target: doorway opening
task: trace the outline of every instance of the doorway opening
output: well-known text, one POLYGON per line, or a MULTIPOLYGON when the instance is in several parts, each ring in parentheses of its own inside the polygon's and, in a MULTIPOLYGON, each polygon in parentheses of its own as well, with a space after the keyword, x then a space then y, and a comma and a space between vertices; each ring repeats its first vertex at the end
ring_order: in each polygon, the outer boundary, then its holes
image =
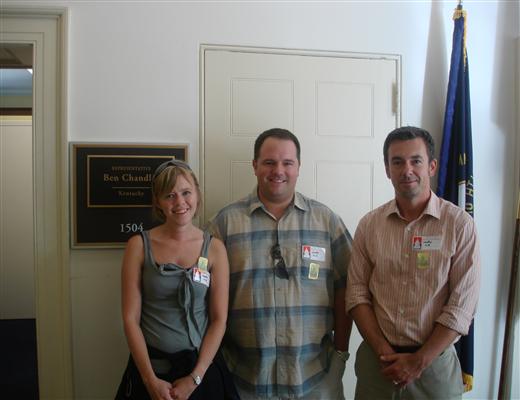
POLYGON ((32 44, 1 42, 0 47, 0 226, 0 353, 0 392, 11 398, 39 399, 38 381, 36 321, 34 245, 33 144, 32 110, 33 100, 33 55, 34 49, 32 44))

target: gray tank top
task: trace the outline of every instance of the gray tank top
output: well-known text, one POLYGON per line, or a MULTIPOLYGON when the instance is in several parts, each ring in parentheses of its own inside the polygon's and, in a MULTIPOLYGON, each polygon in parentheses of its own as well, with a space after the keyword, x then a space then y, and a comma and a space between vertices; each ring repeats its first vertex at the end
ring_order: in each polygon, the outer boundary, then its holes
MULTIPOLYGON (((144 263, 142 271, 142 297, 141 328, 147 344, 168 353, 173 353, 188 349, 199 349, 208 324, 207 292, 209 288, 205 284, 193 281, 193 269, 196 265, 186 269, 172 263, 160 265, 155 262, 151 249, 149 231, 143 231, 142 235, 144 246, 144 263)), ((208 248, 212 237, 205 231, 200 256, 207 258, 208 248)))

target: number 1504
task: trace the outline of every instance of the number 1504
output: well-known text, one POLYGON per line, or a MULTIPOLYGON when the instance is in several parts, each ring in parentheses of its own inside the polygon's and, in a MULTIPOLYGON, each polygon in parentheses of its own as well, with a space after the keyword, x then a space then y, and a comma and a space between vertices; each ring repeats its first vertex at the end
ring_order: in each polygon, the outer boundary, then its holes
POLYGON ((142 232, 143 230, 143 224, 142 222, 140 223, 128 223, 120 224, 120 232, 123 233, 131 233, 142 232))

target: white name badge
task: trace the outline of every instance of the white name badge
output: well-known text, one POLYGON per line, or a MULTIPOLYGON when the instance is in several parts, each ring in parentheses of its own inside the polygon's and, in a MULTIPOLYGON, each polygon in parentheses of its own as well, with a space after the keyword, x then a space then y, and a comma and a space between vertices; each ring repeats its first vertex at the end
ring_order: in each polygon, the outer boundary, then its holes
POLYGON ((439 250, 441 249, 442 237, 438 236, 423 236, 423 245, 422 249, 425 250, 439 250))
POLYGON ((325 261, 326 249, 321 247, 307 245, 303 245, 302 248, 302 258, 307 259, 309 259, 313 261, 325 261))
POLYGON ((412 248, 415 250, 441 250, 442 236, 414 236, 412 239, 412 248))
POLYGON ((208 287, 209 287, 210 283, 210 273, 197 267, 192 268, 193 274, 192 278, 194 282, 202 283, 203 284, 208 287))
POLYGON ((201 283, 208 287, 210 286, 210 273, 207 271, 202 271, 201 278, 201 283))

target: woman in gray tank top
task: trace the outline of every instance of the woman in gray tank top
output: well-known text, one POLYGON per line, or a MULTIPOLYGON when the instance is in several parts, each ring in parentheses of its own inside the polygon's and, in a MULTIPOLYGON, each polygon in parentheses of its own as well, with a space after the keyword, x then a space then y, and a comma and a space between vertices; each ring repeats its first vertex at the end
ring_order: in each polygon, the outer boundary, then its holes
POLYGON ((223 243, 196 227, 192 221, 201 205, 201 195, 197 179, 190 167, 182 161, 172 160, 160 165, 153 175, 152 192, 154 213, 162 221, 161 225, 129 239, 125 252, 122 268, 122 303, 124 327, 131 355, 116 398, 149 398, 156 400, 219 398, 236 398, 234 388, 225 387, 233 381, 223 382, 222 376, 230 376, 225 366, 217 363, 219 347, 225 331, 228 305, 229 269, 227 256, 223 243))

